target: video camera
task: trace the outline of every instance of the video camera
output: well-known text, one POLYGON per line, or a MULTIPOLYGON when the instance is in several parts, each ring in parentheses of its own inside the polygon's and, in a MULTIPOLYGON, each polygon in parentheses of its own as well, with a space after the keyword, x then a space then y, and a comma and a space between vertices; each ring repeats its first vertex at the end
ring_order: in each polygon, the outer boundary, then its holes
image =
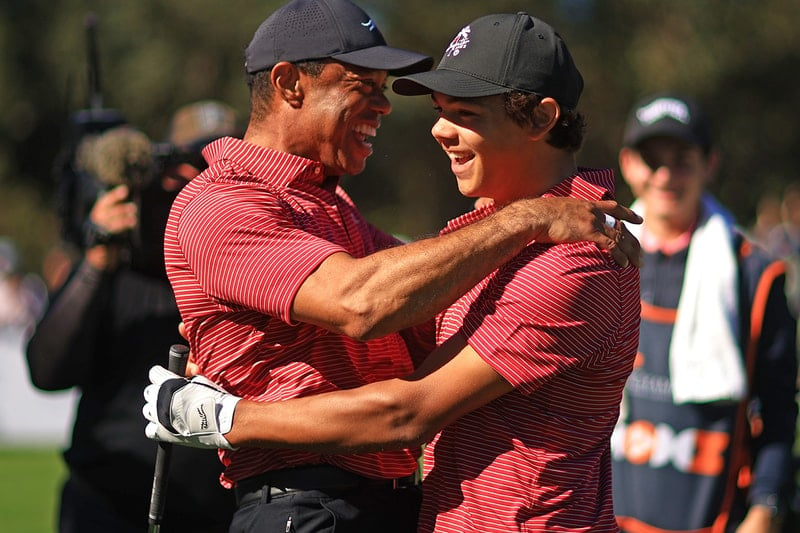
POLYGON ((195 173, 207 167, 200 151, 206 144, 222 136, 239 134, 235 111, 229 106, 214 100, 204 100, 185 105, 176 111, 172 118, 167 142, 153 142, 145 134, 129 125, 126 119, 116 110, 103 108, 95 33, 96 17, 90 15, 87 19, 89 50, 89 84, 91 88, 89 108, 72 113, 69 123, 69 134, 54 168, 59 189, 59 212, 64 240, 84 249, 91 245, 121 239, 134 251, 139 251, 155 260, 162 255, 163 232, 170 205, 182 184, 188 179, 186 169, 178 169, 183 164, 192 165, 195 173), (101 229, 90 223, 89 216, 94 202, 101 193, 120 184, 128 185, 131 200, 139 206, 139 228, 130 235, 115 237, 104 235, 101 229), (183 183, 162 187, 163 178, 179 177, 183 183), (142 250, 150 245, 153 250, 142 250))
POLYGON ((116 244, 119 248, 121 261, 137 271, 155 276, 165 276, 163 262, 163 234, 170 207, 185 179, 181 179, 181 185, 164 186, 172 175, 171 168, 186 162, 199 170, 205 167, 205 162, 199 163, 200 154, 187 152, 168 143, 154 143, 147 135, 125 123, 110 126, 100 132, 84 133, 70 152, 72 156, 60 166, 60 210, 63 237, 82 251, 97 245, 116 244), (139 214, 137 227, 123 233, 111 234, 92 222, 90 215, 97 198, 105 192, 119 185, 127 185, 129 192, 128 201, 135 203, 139 214))
POLYGON ((86 139, 96 138, 107 130, 127 124, 125 117, 118 110, 98 108, 81 110, 74 113, 69 119, 67 139, 55 160, 52 172, 58 188, 57 201, 57 211, 61 224, 62 239, 80 248, 84 248, 84 223, 88 218, 90 210, 102 188, 96 180, 81 169, 77 162, 77 151, 86 139))
POLYGON ((55 159, 52 171, 54 180, 58 187, 57 202, 57 213, 61 222, 62 239, 82 249, 86 240, 84 236, 85 224, 92 206, 103 187, 77 163, 77 152, 91 139, 95 139, 106 131, 127 124, 127 119, 117 110, 103 107, 96 33, 97 18, 93 13, 89 13, 85 21, 87 40, 87 67, 89 92, 88 107, 70 114, 65 133, 66 139, 55 159))
POLYGON ((119 184, 126 184, 131 192, 131 200, 139 203, 143 193, 165 168, 183 158, 189 158, 167 143, 154 143, 145 134, 129 125, 127 120, 119 111, 103 107, 96 33, 97 17, 91 12, 86 18, 89 96, 87 108, 72 113, 68 121, 65 141, 55 161, 53 172, 58 187, 57 210, 61 222, 62 238, 82 250, 94 244, 118 239, 127 240, 134 236, 111 237, 90 222, 89 214, 98 196, 103 192, 119 184))

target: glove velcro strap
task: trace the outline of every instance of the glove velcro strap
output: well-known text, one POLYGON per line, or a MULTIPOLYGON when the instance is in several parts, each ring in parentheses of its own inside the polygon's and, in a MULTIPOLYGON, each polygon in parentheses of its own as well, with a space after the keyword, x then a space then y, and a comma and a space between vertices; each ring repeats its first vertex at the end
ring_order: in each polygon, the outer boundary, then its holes
POLYGON ((161 384, 158 391, 157 406, 157 415, 159 423, 172 433, 179 433, 172 424, 171 419, 171 406, 173 397, 176 392, 186 385, 189 381, 184 378, 176 378, 168 380, 161 384))

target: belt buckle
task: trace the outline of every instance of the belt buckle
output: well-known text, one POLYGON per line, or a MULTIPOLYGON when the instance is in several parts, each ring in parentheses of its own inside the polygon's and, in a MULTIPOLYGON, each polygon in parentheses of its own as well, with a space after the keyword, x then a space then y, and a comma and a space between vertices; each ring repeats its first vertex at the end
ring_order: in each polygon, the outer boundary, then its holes
POLYGON ((415 486, 419 484, 419 473, 415 471, 414 473, 408 476, 401 478, 396 478, 392 479, 392 489, 394 490, 402 488, 411 487, 415 486))

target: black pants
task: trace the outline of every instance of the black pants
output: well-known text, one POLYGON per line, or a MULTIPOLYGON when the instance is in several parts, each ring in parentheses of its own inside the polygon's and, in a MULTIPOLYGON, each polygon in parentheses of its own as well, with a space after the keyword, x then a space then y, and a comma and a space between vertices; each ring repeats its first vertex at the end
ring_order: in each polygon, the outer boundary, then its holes
MULTIPOLYGON (((121 516, 104 496, 74 478, 70 477, 63 486, 60 503, 58 532, 63 533, 100 533, 105 532, 126 533, 142 533, 142 527, 138 527, 121 516)), ((145 525, 146 515, 143 515, 141 524, 145 525)))
POLYGON ((245 499, 234 515, 229 533, 416 533, 418 514, 422 496, 421 487, 417 486, 394 488, 388 482, 380 485, 367 484, 351 488, 319 490, 294 490, 277 494, 267 489, 260 492, 257 498, 245 499))
MULTIPOLYGON (((147 531, 148 523, 149 492, 145 493, 138 489, 131 490, 129 494, 111 494, 91 484, 72 472, 62 488, 60 503, 58 533, 143 533, 147 531)), ((232 494, 222 494, 231 498, 205 506, 197 505, 194 513, 185 512, 175 504, 182 503, 184 507, 189 505, 188 501, 179 502, 173 497, 171 508, 168 497, 161 529, 162 533, 221 533, 227 530, 231 520, 232 494)), ((125 487, 124 480, 120 480, 120 485, 125 487)), ((176 483, 173 487, 180 488, 176 483)))

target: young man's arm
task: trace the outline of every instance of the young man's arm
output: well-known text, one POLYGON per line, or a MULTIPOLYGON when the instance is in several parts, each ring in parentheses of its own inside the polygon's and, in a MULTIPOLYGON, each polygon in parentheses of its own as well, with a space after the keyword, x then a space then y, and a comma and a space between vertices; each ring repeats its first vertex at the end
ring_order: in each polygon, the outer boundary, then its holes
POLYGON ((196 447, 229 447, 247 446, 300 449, 320 453, 356 453, 405 448, 425 443, 439 430, 465 414, 511 391, 513 387, 476 353, 461 335, 456 335, 435 351, 415 373, 407 377, 370 384, 357 388, 272 403, 238 400, 216 388, 182 379, 164 380, 171 376, 162 369, 151 371, 152 386, 146 390, 145 416, 149 419, 148 436, 196 447), (215 436, 216 420, 205 417, 197 414, 202 412, 206 414, 223 412, 233 427, 228 431, 226 426, 215 436), (171 425, 184 436, 176 436, 155 420, 159 410, 164 423, 171 425))
POLYGON ((233 430, 226 436, 233 446, 252 446, 300 449, 320 453, 352 453, 409 448, 427 442, 440 430, 462 416, 511 391, 513 387, 476 353, 461 335, 456 335, 434 352, 417 372, 408 377, 370 384, 354 389, 269 404, 242 401, 237 409, 233 430))
POLYGON ((309 323, 362 340, 376 338, 422 322, 444 309, 488 274, 511 258, 534 239, 540 242, 569 242, 589 240, 610 251, 619 265, 640 264, 639 242, 620 224, 613 228, 605 224, 606 213, 618 219, 640 223, 641 217, 614 201, 591 202, 570 198, 520 199, 487 218, 443 236, 419 241, 359 258, 343 253, 332 254, 306 279, 295 296, 292 309, 292 320, 309 323))

